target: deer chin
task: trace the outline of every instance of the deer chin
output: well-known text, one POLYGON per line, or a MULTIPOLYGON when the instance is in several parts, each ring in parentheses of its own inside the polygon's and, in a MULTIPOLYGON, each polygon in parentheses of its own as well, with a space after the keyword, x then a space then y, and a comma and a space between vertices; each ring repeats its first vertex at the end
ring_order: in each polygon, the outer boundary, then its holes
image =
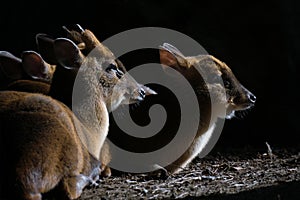
POLYGON ((107 102, 107 107, 109 112, 111 112, 118 108, 119 106, 123 104, 128 104, 125 102, 129 101, 123 96, 119 96, 121 97, 114 99, 116 100, 111 101, 110 100, 108 104, 107 102))
POLYGON ((254 105, 248 104, 246 104, 238 106, 232 103, 233 104, 229 104, 229 106, 227 108, 226 113, 226 117, 224 118, 228 119, 232 119, 233 117, 237 117, 236 112, 237 110, 237 112, 242 111, 242 112, 251 108, 254 105))
POLYGON ((111 102, 108 106, 110 112, 115 110, 115 109, 121 105, 128 105, 138 103, 144 100, 144 99, 140 97, 134 98, 130 98, 125 95, 121 98, 120 98, 116 101, 111 102))
POLYGON ((228 119, 233 119, 231 118, 235 117, 235 110, 230 111, 232 112, 227 113, 225 118, 228 119))
POLYGON ((235 117, 235 112, 237 109, 236 105, 233 103, 229 103, 227 106, 225 119, 231 119, 235 117))
POLYGON ((139 96, 135 98, 131 98, 128 102, 130 102, 127 104, 131 104, 138 103, 144 100, 144 98, 139 96))

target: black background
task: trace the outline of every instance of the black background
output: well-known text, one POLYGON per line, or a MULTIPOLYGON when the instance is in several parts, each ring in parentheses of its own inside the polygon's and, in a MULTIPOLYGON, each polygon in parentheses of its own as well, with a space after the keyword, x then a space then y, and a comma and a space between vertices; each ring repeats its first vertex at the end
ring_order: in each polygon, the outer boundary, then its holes
MULTIPOLYGON (((244 119, 237 119, 227 120, 221 137, 217 145, 226 147, 254 145, 264 147, 266 140, 271 146, 284 147, 299 145, 300 133, 299 95, 298 80, 300 59, 298 55, 300 51, 300 1, 275 0, 269 1, 203 1, 199 0, 181 1, 173 0, 157 1, 135 0, 116 0, 112 1, 71 1, 67 2, 59 1, 42 1, 34 2, 24 1, 20 2, 14 1, 9 1, 1 5, 0 18, 1 27, 0 50, 9 51, 18 57, 23 50, 36 50, 34 35, 42 32, 57 36, 61 34, 63 25, 77 23, 91 30, 102 40, 120 32, 133 28, 148 26, 164 27, 179 31, 191 37, 200 43, 208 52, 226 63, 245 87, 257 96, 257 102, 255 108, 251 110, 244 119)), ((128 63, 133 62, 129 58, 128 63)))

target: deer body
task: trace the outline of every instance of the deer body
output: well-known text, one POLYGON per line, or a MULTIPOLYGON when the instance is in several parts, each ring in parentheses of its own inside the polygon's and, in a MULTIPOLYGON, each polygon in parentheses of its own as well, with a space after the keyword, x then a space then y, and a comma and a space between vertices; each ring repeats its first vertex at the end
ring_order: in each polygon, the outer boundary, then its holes
POLYGON ((203 55, 188 57, 184 56, 177 48, 169 44, 165 43, 160 47, 160 60, 164 68, 166 69, 170 67, 180 72, 190 83, 196 93, 201 114, 197 132, 195 137, 191 144, 183 154, 175 161, 167 166, 166 169, 171 173, 177 173, 189 164, 206 146, 213 135, 218 118, 225 118, 229 119, 234 116, 235 111, 245 110, 248 109, 254 105, 256 98, 254 95, 241 85, 228 66, 216 58, 210 55, 203 55), (206 83, 205 80, 208 77, 203 77, 200 75, 198 70, 208 72, 210 79, 206 83), (215 78, 223 79, 224 85, 223 87, 218 81, 214 81, 215 78), (214 97, 212 100, 210 95, 214 97), (216 108, 213 112, 212 108, 216 108), (225 113, 220 111, 225 110, 225 113))
POLYGON ((50 89, 50 85, 51 84, 38 81, 26 80, 16 80, 8 85, 4 90, 20 91, 27 92, 36 93, 47 94, 45 95, 49 94, 50 89))
MULTIPOLYGON (((29 200, 41 199, 43 195, 61 184, 69 199, 77 199, 86 185, 93 183, 97 180, 100 172, 100 164, 99 157, 102 146, 107 135, 109 124, 108 112, 122 104, 128 104, 143 100, 146 93, 142 86, 133 79, 117 75, 118 66, 113 55, 106 47, 98 50, 95 57, 84 56, 78 47, 71 40, 64 38, 57 38, 54 42, 54 51, 59 64, 64 67, 76 67, 81 74, 80 78, 81 84, 82 99, 74 103, 73 108, 74 113, 63 103, 49 96, 32 93, 12 91, 0 91, 0 124, 1 136, 5 142, 1 147, 1 156, 12 165, 5 168, 11 170, 12 177, 6 177, 3 181, 10 181, 10 186, 16 186, 22 199, 29 200), (105 67, 104 63, 109 64, 109 68, 105 67), (89 114, 95 112, 95 117, 89 114)), ((55 85, 55 78, 51 81, 55 85)))
MULTIPOLYGON (((50 36, 46 34, 37 34, 36 39, 37 44, 43 58, 46 58, 49 63, 57 65, 55 76, 54 75, 49 93, 50 96, 62 102, 71 108, 72 106, 72 96, 74 83, 81 63, 72 62, 68 62, 68 65, 61 65, 57 62, 57 58, 55 56, 53 47, 54 39, 50 36)), ((89 30, 83 30, 78 24, 75 30, 70 30, 64 27, 68 34, 68 38, 73 41, 82 52, 84 56, 87 56, 91 59, 100 51, 103 57, 107 57, 112 58, 112 54, 107 47, 103 46, 99 41, 95 35, 89 30), (92 56, 88 56, 91 52, 92 56)), ((111 176, 111 171, 108 165, 111 159, 111 157, 108 143, 105 140, 100 153, 101 166, 102 172, 101 176, 111 176)), ((114 58, 114 63, 119 69, 120 73, 126 73, 126 69, 120 61, 114 58)), ((145 91, 145 95, 155 94, 155 92, 149 88, 139 84, 140 90, 145 91)), ((92 74, 96 72, 90 71, 88 72, 92 74)), ((114 110, 114 106, 109 110, 114 110)), ((81 91, 86 91, 86 89, 82 89, 81 91)))
POLYGON ((51 190, 61 182, 70 199, 74 199, 78 197, 85 186, 93 181, 96 176, 94 170, 100 170, 100 162, 88 152, 78 135, 88 133, 83 125, 77 120, 72 112, 65 106, 59 102, 47 96, 23 92, 5 91, 0 92, 0 93, 1 132, 4 138, 4 144, 7 147, 6 152, 9 154, 13 153, 13 161, 18 188, 21 192, 22 198, 27 199, 41 199, 41 194, 51 190))

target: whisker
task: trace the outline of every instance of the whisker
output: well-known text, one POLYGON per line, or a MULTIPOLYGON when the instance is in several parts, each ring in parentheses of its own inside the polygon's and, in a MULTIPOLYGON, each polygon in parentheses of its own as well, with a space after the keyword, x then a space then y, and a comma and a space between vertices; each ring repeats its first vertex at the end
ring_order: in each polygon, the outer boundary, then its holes
POLYGON ((129 106, 130 110, 134 111, 135 110, 140 106, 140 102, 135 102, 137 103, 131 104, 129 106))
POLYGON ((235 113, 235 117, 238 119, 244 119, 247 115, 249 111, 249 109, 245 110, 243 110, 237 111, 235 113))
POLYGON ((116 117, 121 119, 125 117, 125 111, 126 107, 125 106, 127 105, 120 105, 118 109, 114 111, 113 111, 116 116, 116 117))

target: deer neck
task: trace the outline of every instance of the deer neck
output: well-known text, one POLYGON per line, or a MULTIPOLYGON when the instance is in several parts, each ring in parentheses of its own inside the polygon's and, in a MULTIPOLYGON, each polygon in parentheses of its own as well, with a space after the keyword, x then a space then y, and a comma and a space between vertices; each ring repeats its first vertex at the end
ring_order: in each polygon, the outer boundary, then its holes
POLYGON ((97 158, 99 158, 101 148, 108 133, 109 119, 108 113, 105 102, 104 103, 101 87, 98 82, 96 75, 100 73, 96 68, 90 67, 81 67, 76 78, 73 90, 73 98, 72 109, 75 114, 80 121, 84 128, 84 130, 80 136, 83 143, 87 148, 91 154, 97 158))
POLYGON ((178 172, 194 159, 197 155, 203 151, 212 136, 214 132, 215 125, 217 118, 214 113, 213 110, 210 96, 206 88, 200 87, 202 88, 198 88, 199 82, 195 84, 191 83, 196 92, 200 112, 200 116, 198 128, 196 135, 190 146, 188 148, 178 159, 168 166, 166 168, 172 173, 176 173, 178 172))

